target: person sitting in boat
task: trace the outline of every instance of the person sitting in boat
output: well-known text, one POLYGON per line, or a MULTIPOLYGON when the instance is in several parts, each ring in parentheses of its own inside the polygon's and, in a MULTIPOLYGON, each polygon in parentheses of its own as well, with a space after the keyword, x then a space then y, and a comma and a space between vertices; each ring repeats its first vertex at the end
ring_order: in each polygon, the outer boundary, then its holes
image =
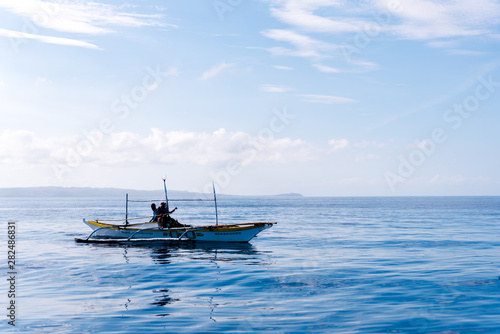
POLYGON ((165 202, 161 202, 160 205, 160 206, 157 210, 157 215, 168 215, 173 213, 177 208, 176 206, 172 211, 168 211, 167 207, 165 202))
POLYGON ((152 222, 157 222, 158 219, 157 214, 157 208, 155 203, 152 203, 151 206, 151 208, 153 212, 153 216, 151 220, 149 221, 152 222))
POLYGON ((162 202, 156 212, 157 220, 158 222, 158 226, 160 229, 173 227, 182 227, 183 225, 181 224, 175 219, 169 216, 178 208, 176 207, 171 211, 168 210, 165 202, 162 202))

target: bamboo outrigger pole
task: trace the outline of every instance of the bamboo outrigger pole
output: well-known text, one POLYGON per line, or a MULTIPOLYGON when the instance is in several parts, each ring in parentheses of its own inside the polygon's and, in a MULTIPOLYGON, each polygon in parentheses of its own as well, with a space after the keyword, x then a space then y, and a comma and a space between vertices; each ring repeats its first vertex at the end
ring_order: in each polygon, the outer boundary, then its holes
POLYGON ((165 197, 166 203, 167 211, 169 211, 168 194, 167 196, 166 178, 163 178, 164 186, 165 197))
POLYGON ((218 220, 217 205, 216 194, 215 189, 214 182, 212 182, 213 188, 214 199, 215 205, 216 222, 216 226, 218 226, 218 220))
POLYGON ((126 193, 126 211, 125 224, 128 225, 128 193, 126 193))

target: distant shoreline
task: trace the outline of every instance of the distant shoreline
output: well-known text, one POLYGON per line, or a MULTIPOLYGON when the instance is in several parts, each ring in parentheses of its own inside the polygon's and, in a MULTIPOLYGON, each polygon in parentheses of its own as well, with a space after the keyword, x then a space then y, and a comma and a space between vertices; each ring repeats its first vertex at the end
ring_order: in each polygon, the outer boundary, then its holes
MULTIPOLYGON (((163 199, 165 195, 163 189, 155 190, 144 190, 117 188, 72 187, 62 187, 46 186, 44 187, 30 187, 0 188, 0 198, 39 198, 72 197, 112 197, 119 198, 124 197, 128 193, 133 198, 163 199)), ((299 193, 287 193, 271 195, 242 195, 226 194, 217 192, 217 197, 232 198, 285 198, 293 199, 310 198, 345 198, 349 197, 353 198, 357 197, 361 198, 368 197, 392 198, 409 197, 500 197, 500 195, 396 195, 392 196, 388 195, 343 195, 321 196, 305 196, 299 193)), ((174 190, 168 190, 169 199, 213 199, 213 193, 202 193, 174 190)))
MULTIPOLYGON (((122 197, 127 193, 135 197, 146 197, 163 198, 164 194, 163 190, 138 190, 132 189, 110 188, 75 187, 49 187, 40 187, 0 188, 0 197, 59 197, 122 197)), ((173 190, 168 191, 169 198, 201 198, 212 197, 212 194, 173 190)), ((287 194, 269 195, 264 195, 261 197, 288 197, 299 198, 304 196, 298 193, 285 193, 287 194)), ((254 196, 236 195, 217 194, 218 196, 231 197, 252 197, 254 196)))

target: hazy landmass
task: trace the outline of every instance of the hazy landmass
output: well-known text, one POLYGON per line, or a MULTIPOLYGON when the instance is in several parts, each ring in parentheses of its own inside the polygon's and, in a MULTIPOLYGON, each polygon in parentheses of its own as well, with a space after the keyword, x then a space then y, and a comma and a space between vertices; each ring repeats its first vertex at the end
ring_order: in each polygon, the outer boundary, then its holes
POLYGON ((276 195, 274 196, 285 197, 303 197, 303 195, 299 193, 285 193, 287 194, 282 194, 276 195))
MULTIPOLYGON (((160 199, 164 198, 164 190, 137 190, 131 189, 109 188, 74 187, 27 187, 25 188, 0 188, 0 197, 120 197, 125 196, 126 193, 135 198, 143 198, 160 199)), ((214 195, 193 192, 174 190, 168 190, 168 194, 169 198, 180 198, 191 199, 212 197, 214 195)), ((280 194, 274 196, 285 197, 302 197, 302 195, 297 193, 289 193, 287 194, 280 194)), ((217 194, 217 196, 234 196, 222 194, 217 194)))

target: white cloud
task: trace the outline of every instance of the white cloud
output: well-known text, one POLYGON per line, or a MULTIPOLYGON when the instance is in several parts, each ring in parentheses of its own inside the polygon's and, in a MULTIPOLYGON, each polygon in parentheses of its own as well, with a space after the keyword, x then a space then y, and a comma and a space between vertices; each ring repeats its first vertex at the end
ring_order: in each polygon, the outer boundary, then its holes
MULTIPOLYGON (((285 0, 275 1, 269 0, 271 15, 289 26, 279 30, 266 30, 262 32, 263 36, 279 41, 292 43, 296 49, 290 49, 278 46, 268 49, 276 55, 290 55, 313 58, 323 57, 332 54, 340 55, 345 48, 345 43, 341 43, 344 47, 332 44, 329 35, 343 36, 341 40, 357 48, 360 41, 367 43, 382 34, 386 34, 406 39, 430 40, 430 47, 447 47, 460 38, 480 37, 499 38, 495 31, 500 22, 500 3, 496 0, 479 0, 475 1, 465 0, 365 0, 360 3, 337 0, 314 0, 310 1, 294 0, 285 0)), ((361 66, 372 65, 368 64, 351 64, 361 66)))
POLYGON ((335 68, 319 64, 313 64, 313 68, 314 67, 320 71, 326 73, 340 73, 341 71, 335 68))
POLYGON ((0 164, 37 165, 78 166, 82 164, 91 164, 95 166, 127 166, 139 164, 185 164, 201 166, 212 165, 222 165, 232 162, 244 166, 255 163, 262 162, 282 163, 310 161, 316 159, 319 155, 320 150, 300 139, 282 138, 263 138, 243 132, 229 132, 224 129, 220 129, 212 133, 201 133, 184 131, 164 132, 158 129, 152 129, 149 134, 143 135, 127 132, 111 133, 100 140, 97 146, 84 136, 54 137, 41 137, 32 132, 24 130, 6 130, 0 134, 0 164))
POLYGON ((435 48, 445 48, 456 47, 458 44, 458 42, 454 40, 438 40, 436 41, 432 41, 428 43, 427 42, 427 46, 435 48))
POLYGON ((365 153, 356 157, 356 161, 372 160, 377 159, 381 157, 380 155, 372 152, 372 151, 377 150, 381 150, 388 147, 392 144, 392 140, 387 142, 380 142, 374 141, 364 140, 357 142, 352 142, 344 138, 337 139, 333 138, 328 143, 330 153, 345 149, 350 148, 363 152, 369 151, 365 153))
POLYGON ((207 80, 213 78, 217 76, 227 69, 235 66, 237 64, 231 63, 221 62, 223 63, 218 64, 214 66, 210 69, 202 74, 200 78, 200 80, 207 80))
POLYGON ((212 133, 201 133, 181 131, 171 132, 164 132, 158 129, 152 129, 150 134, 145 137, 130 133, 118 133, 110 135, 111 149, 106 151, 105 156, 110 158, 113 163, 126 163, 130 159, 138 163, 144 162, 155 163, 185 163, 197 165, 222 164, 232 161, 243 165, 258 162, 283 162, 310 160, 314 155, 314 148, 302 140, 286 138, 278 139, 263 139, 244 132, 228 132, 224 129, 220 129, 212 133), (125 157, 121 152, 129 152, 125 157))
POLYGON ((483 52, 471 50, 457 49, 450 49, 452 50, 448 50, 448 54, 453 55, 473 56, 477 56, 484 55, 486 54, 483 52))
POLYGON ((79 40, 64 38, 48 36, 39 35, 27 33, 23 33, 16 31, 9 30, 0 28, 0 36, 3 36, 13 38, 20 38, 37 40, 45 43, 62 45, 69 46, 74 46, 87 48, 94 49, 100 49, 97 45, 79 40))
POLYGON ((274 47, 267 49, 272 53, 276 55, 289 56, 293 56, 309 58, 320 58, 326 56, 326 52, 333 49, 334 45, 318 40, 302 34, 297 33, 291 30, 281 29, 269 29, 260 32, 265 37, 281 42, 286 42, 291 44, 296 48, 292 49, 281 47, 274 47))
POLYGON ((436 40, 438 41, 433 41, 426 44, 430 47, 439 48, 443 48, 448 49, 447 53, 451 55, 466 55, 466 56, 470 55, 474 56, 479 55, 483 55, 486 53, 484 52, 470 50, 460 49, 459 46, 460 43, 456 40, 436 40))
POLYGON ((290 88, 283 86, 267 84, 264 84, 260 86, 260 90, 271 93, 283 93, 291 90, 290 88))
POLYGON ((302 102, 319 103, 330 104, 341 103, 354 102, 355 100, 349 98, 341 97, 326 95, 302 94, 304 95, 300 95, 302 98, 302 102))
MULTIPOLYGON (((30 164, 47 163, 51 161, 51 151, 55 148, 62 144, 61 142, 54 138, 42 138, 38 137, 32 132, 24 130, 12 130, 8 129, 1 133, 0 134, 0 162, 3 164, 30 164)), ((69 138, 65 138, 65 140, 72 140, 69 138)))
POLYGON ((278 65, 274 65, 274 68, 281 70, 287 70, 285 71, 293 70, 293 68, 291 67, 278 65))
POLYGON ((364 155, 359 155, 355 157, 355 161, 358 162, 364 162, 368 161, 379 160, 381 159, 381 155, 375 154, 366 154, 364 155))
POLYGON ((109 27, 116 26, 136 27, 151 26, 166 26, 160 20, 162 16, 155 14, 140 14, 124 12, 119 7, 107 4, 96 2, 70 1, 60 2, 52 2, 36 0, 20 0, 14 1, 4 0, 0 0, 0 8, 4 8, 18 15, 23 16, 39 27, 64 32, 87 34, 101 34, 113 32, 109 27))
MULTIPOLYGON (((392 33, 410 39, 432 39, 441 38, 489 35, 491 27, 499 23, 500 7, 499 1, 491 0, 479 0, 475 1, 461 0, 450 0, 445 2, 436 0, 399 0, 399 6, 394 10, 390 12, 398 22, 390 26, 392 33)), ((386 11, 391 6, 392 0, 374 0, 375 7, 381 11, 386 11)))
POLYGON ((325 0, 304 1, 302 0, 289 0, 285 1, 280 1, 281 6, 276 6, 271 8, 271 14, 279 20, 302 30, 313 32, 327 32, 331 33, 350 32, 356 32, 362 27, 370 24, 369 22, 355 17, 349 17, 342 11, 346 9, 345 1, 325 0), (328 15, 322 16, 314 13, 319 9, 333 7, 336 11, 330 11, 328 15))
POLYGON ((43 77, 37 77, 34 84, 35 87, 39 87, 39 86, 52 82, 48 79, 43 77))
POLYGON ((374 148, 381 149, 388 147, 391 143, 392 145, 392 140, 387 142, 380 142, 374 141, 362 140, 361 142, 355 143, 354 142, 353 147, 360 149, 374 148))
POLYGON ((340 139, 331 139, 328 143, 328 144, 330 148, 330 152, 335 152, 346 149, 347 148, 351 145, 350 144, 349 140, 342 138, 340 139))
POLYGON ((468 179, 462 175, 444 176, 437 174, 429 180, 428 179, 427 183, 434 184, 457 185, 462 184, 469 180, 468 179))
POLYGON ((162 15, 152 14, 141 14, 125 12, 120 7, 102 3, 77 1, 54 2, 35 0, 20 0, 14 1, 0 0, 0 7, 24 18, 25 25, 22 31, 14 31, 0 28, 0 35, 13 38, 35 39, 44 43, 64 45, 98 49, 96 45, 88 42, 75 39, 50 36, 46 29, 67 33, 94 35, 112 33, 116 27, 168 26, 173 27, 176 25, 161 23, 162 15), (43 35, 39 30, 44 29, 43 35))

